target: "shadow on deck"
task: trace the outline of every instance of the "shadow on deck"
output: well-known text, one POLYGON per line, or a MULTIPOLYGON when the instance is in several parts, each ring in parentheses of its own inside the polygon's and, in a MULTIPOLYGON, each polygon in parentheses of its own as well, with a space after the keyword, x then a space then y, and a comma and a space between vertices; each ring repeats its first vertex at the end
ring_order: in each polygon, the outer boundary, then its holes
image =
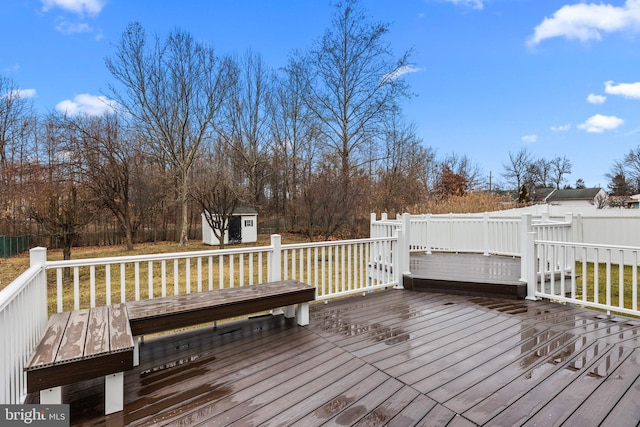
POLYGON ((527 290, 526 282, 520 282, 521 268, 520 259, 506 256, 485 256, 481 254, 461 254, 441 253, 428 255, 412 254, 410 260, 410 266, 411 274, 404 277, 404 287, 409 290, 473 296, 494 297, 512 299, 525 299, 527 290))

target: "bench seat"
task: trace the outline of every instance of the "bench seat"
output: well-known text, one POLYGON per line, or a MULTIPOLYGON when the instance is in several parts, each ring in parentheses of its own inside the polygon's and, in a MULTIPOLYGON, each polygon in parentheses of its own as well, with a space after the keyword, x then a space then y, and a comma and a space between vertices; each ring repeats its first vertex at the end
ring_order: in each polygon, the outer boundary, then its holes
MULTIPOLYGON (((262 284, 216 290, 144 300, 126 303, 131 329, 134 336, 146 335, 249 314, 281 307, 290 307, 298 303, 299 307, 296 317, 299 324, 304 325, 308 324, 308 306, 299 306, 315 299, 315 287, 295 280, 287 280, 262 284)), ((289 313, 285 312, 288 317, 293 317, 289 313)))
POLYGON ((105 376, 105 414, 121 411, 123 407, 123 372, 133 368, 134 342, 127 316, 126 307, 122 304, 114 305, 54 314, 50 318, 43 335, 32 353, 25 366, 28 393, 39 391, 41 404, 60 404, 62 399, 61 386, 81 381, 105 376))

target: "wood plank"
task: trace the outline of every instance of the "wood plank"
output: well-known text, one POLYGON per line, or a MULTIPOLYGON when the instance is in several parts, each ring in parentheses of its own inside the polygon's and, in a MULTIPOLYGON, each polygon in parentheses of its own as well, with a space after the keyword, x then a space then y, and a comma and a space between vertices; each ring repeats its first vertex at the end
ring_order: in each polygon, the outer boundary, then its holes
POLYGON ((325 418, 328 413, 334 411, 349 404, 349 399, 345 394, 356 385, 371 377, 371 381, 376 381, 376 376, 379 383, 384 381, 385 376, 371 365, 363 364, 363 365, 347 373, 333 382, 327 387, 321 389, 312 394, 308 393, 306 386, 303 391, 304 393, 302 400, 297 394, 294 402, 284 402, 280 409, 279 413, 269 419, 262 422, 261 425, 265 426, 278 426, 285 425, 289 423, 296 423, 307 426, 320 425, 325 422, 320 419, 325 418), (314 422, 311 421, 311 416, 317 411, 326 416, 321 416, 315 417, 314 422), (300 421, 302 417, 306 417, 304 422, 300 421), (282 410, 283 407, 287 409, 282 410))
MULTIPOLYGON (((272 393, 288 382, 295 384, 295 378, 308 372, 318 366, 322 366, 326 361, 331 361, 338 365, 345 363, 353 357, 337 348, 333 347, 320 352, 313 357, 308 358, 303 354, 273 363, 271 369, 257 371, 234 382, 233 389, 218 399, 214 408, 205 408, 198 405, 187 412, 181 410, 182 415, 173 422, 185 425, 194 425, 196 420, 209 419, 225 419, 225 424, 230 417, 240 417, 244 415, 247 409, 246 405, 272 393), (242 410, 234 409, 241 405, 242 410)), ((221 384, 220 379, 215 384, 221 384)))
POLYGON ((574 352, 564 351, 553 359, 553 363, 545 363, 540 365, 493 393, 486 396, 482 401, 462 415, 479 424, 490 422, 496 425, 519 425, 528 419, 538 410, 551 400, 569 384, 578 378, 583 370, 587 370, 601 359, 602 354, 607 352, 608 347, 593 342, 584 347, 577 346, 574 352), (509 410, 505 411, 508 406, 509 410))
POLYGON ((269 393, 264 393, 256 396, 250 400, 244 402, 225 412, 224 416, 229 425, 238 425, 261 426, 268 420, 282 412, 282 408, 299 402, 303 399, 310 399, 314 400, 319 396, 315 395, 330 387, 337 381, 362 367, 365 363, 347 353, 342 353, 333 359, 317 365, 297 377, 305 383, 305 388, 300 388, 294 381, 288 381, 281 383, 269 393))
POLYGON ((62 340, 63 333, 69 320, 70 312, 53 314, 49 319, 44 334, 35 348, 25 366, 25 370, 29 371, 33 369, 49 365, 54 363, 62 340))
POLYGON ((105 306, 90 309, 87 323, 87 327, 83 357, 91 357, 105 353, 109 351, 109 308, 105 306))
POLYGON ((391 419, 387 425, 389 427, 408 427, 415 426, 421 419, 425 418, 426 414, 438 404, 438 403, 423 394, 418 394, 415 398, 392 419, 391 419))
POLYGON ((55 359, 56 363, 66 362, 78 359, 84 358, 84 347, 87 334, 87 330, 89 318, 89 309, 84 309, 71 312, 67 326, 64 332, 60 347, 55 359))
POLYGON ((361 378, 355 382, 345 391, 339 394, 328 391, 324 398, 315 403, 316 409, 298 420, 299 425, 304 426, 313 426, 326 425, 329 419, 333 419, 360 399, 360 397, 369 393, 387 380, 389 377, 381 371, 376 370, 375 372, 368 376, 361 378))
POLYGON ((115 352, 132 349, 134 345, 134 340, 129 321, 125 304, 116 304, 109 307, 109 351, 115 352))
MULTIPOLYGON (((540 419, 544 412, 557 413, 559 403, 564 403, 564 413, 558 414, 557 419, 562 419, 569 425, 601 425, 602 420, 608 415, 624 393, 635 381, 640 370, 640 363, 637 359, 638 351, 614 345, 594 366, 582 371, 580 377, 567 387, 551 402, 547 405, 531 419, 540 419)), ((618 422, 613 425, 623 425, 618 422)))
MULTIPOLYGON (((414 389, 405 385, 385 399, 383 394, 378 396, 377 401, 382 399, 381 403, 354 425, 362 427, 377 425, 387 425, 393 419, 406 407, 407 403, 412 401, 421 394, 414 389)), ((381 389, 376 389, 377 394, 381 393, 381 389)))

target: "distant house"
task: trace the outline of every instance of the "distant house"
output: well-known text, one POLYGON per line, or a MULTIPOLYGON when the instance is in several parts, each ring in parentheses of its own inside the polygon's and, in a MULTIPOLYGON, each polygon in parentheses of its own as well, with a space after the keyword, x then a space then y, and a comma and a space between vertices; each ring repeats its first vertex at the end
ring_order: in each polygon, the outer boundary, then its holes
POLYGON ((544 188, 536 188, 532 191, 530 195, 530 199, 532 202, 537 204, 546 203, 546 199, 557 189, 553 188, 546 187, 544 188))
MULTIPOLYGON (((257 220, 258 212, 252 208, 238 207, 234 212, 230 221, 228 229, 225 233, 224 240, 224 244, 235 243, 253 243, 257 242, 257 220)), ((219 241, 216 237, 212 229, 208 223, 203 212, 202 217, 202 240, 204 244, 213 245, 219 245, 219 241)))
POLYGON ((626 207, 628 208, 635 209, 639 209, 640 207, 640 194, 636 194, 629 197, 630 198, 626 200, 626 207))
POLYGON ((604 202, 608 196, 604 190, 600 188, 587 188, 583 189, 554 189, 547 194, 542 200, 542 203, 553 205, 572 206, 591 206, 602 207, 602 202, 604 202))

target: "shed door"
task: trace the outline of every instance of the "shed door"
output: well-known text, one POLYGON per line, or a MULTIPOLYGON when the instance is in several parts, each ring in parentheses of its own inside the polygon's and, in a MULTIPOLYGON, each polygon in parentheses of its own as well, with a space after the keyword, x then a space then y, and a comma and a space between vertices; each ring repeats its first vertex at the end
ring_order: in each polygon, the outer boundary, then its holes
POLYGON ((233 216, 230 221, 229 228, 229 243, 242 243, 242 229, 241 216, 233 216))

